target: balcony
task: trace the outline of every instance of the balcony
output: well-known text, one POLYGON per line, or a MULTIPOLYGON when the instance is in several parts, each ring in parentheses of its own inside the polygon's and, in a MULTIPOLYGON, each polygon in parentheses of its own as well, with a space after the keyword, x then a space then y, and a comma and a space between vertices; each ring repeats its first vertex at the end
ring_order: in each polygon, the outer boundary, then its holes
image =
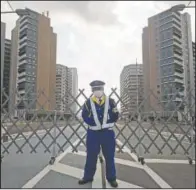
POLYGON ((181 31, 181 26, 179 22, 180 21, 173 20, 173 22, 172 22, 174 26, 175 27, 179 30, 181 31))
POLYGON ((182 34, 179 29, 178 31, 177 29, 173 27, 173 35, 176 36, 181 39, 182 38, 182 34))
POLYGON ((27 36, 23 37, 25 38, 19 39, 19 42, 20 44, 26 40, 27 40, 27 36))
POLYGON ((183 79, 179 79, 175 78, 174 82, 182 84, 184 83, 183 79))
POLYGON ((21 61, 18 63, 18 65, 19 67, 23 65, 27 64, 27 60, 26 59, 21 61))
POLYGON ((19 79, 18 78, 17 83, 21 83, 26 81, 26 78, 21 78, 23 79, 19 79))
POLYGON ((182 49, 177 46, 174 46, 174 50, 173 48, 174 53, 175 53, 181 56, 183 54, 182 49))
POLYGON ((180 23, 181 21, 181 16, 175 12, 172 12, 172 16, 178 20, 180 23))
POLYGON ((27 40, 23 41, 23 43, 20 43, 19 46, 19 50, 25 47, 26 45, 27 47, 27 40))
POLYGON ((22 59, 27 57, 26 53, 20 56, 19 57, 19 61, 22 59))
POLYGON ((28 21, 26 22, 21 25, 20 26, 19 32, 21 32, 25 29, 29 29, 29 26, 28 21))
POLYGON ((173 44, 181 47, 182 42, 181 38, 180 38, 175 35, 173 37, 173 41, 174 43, 173 44))
POLYGON ((174 72, 174 75, 179 77, 183 79, 184 78, 184 74, 178 72, 174 72))
POLYGON ((21 77, 26 76, 26 72, 24 68, 24 72, 19 73, 18 76, 19 77, 21 77))
POLYGON ((174 58, 178 58, 176 59, 183 61, 183 57, 178 54, 179 53, 174 52, 174 58))
POLYGON ((26 67, 25 66, 22 66, 18 67, 18 72, 19 74, 25 72, 26 71, 26 67))
POLYGON ((29 16, 28 15, 24 15, 20 20, 20 25, 22 25, 28 20, 29 16))
POLYGON ((24 33, 20 33, 19 37, 19 41, 23 39, 25 37, 27 37, 27 32, 22 32, 24 33))
POLYGON ((180 73, 183 74, 184 72, 183 68, 181 67, 179 67, 175 66, 174 70, 176 73, 180 73))

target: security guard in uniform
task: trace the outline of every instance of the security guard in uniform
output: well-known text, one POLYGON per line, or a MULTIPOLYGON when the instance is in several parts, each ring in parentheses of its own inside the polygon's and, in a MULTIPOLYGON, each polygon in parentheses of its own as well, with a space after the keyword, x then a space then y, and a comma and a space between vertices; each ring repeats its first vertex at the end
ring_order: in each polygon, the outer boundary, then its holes
POLYGON ((119 113, 115 104, 114 100, 108 97, 104 93, 104 87, 105 83, 101 81, 94 81, 90 83, 91 88, 92 86, 93 97, 88 99, 85 103, 83 107, 82 113, 82 117, 84 121, 89 127, 87 131, 87 139, 86 143, 87 149, 87 156, 84 173, 84 177, 80 180, 79 179, 79 184, 85 184, 92 181, 96 170, 96 166, 98 155, 100 152, 100 146, 102 149, 103 155, 106 161, 106 176, 107 180, 111 185, 113 187, 117 187, 118 185, 116 181, 116 172, 114 159, 115 155, 115 149, 116 145, 115 138, 115 134, 113 130, 114 124, 118 119, 119 113))

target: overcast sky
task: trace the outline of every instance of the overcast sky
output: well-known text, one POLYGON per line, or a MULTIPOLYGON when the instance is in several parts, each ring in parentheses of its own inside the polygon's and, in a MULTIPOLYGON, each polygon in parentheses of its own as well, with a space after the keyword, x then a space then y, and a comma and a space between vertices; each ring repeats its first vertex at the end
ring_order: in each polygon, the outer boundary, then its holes
MULTIPOLYGON (((150 1, 146 2, 138 1, 99 1, 52 1, 10 1, 13 8, 24 8, 26 7, 41 13, 48 10, 51 20, 51 24, 57 34, 57 63, 65 65, 69 67, 76 67, 78 71, 79 83, 79 89, 86 88, 89 94, 89 84, 92 80, 99 79, 106 82, 106 89, 117 87, 119 90, 120 82, 120 73, 125 65, 131 64, 135 64, 137 57, 138 63, 142 63, 142 42, 141 38, 142 32, 142 28, 146 26, 148 18, 167 9, 173 5, 185 3, 187 5, 190 1, 167 1, 163 2, 159 1, 150 1)), ((1 15, 1 21, 6 22, 6 37, 11 38, 11 31, 15 25, 18 16, 14 14, 1 15)), ((183 12, 187 12, 191 15, 192 31, 192 38, 195 39, 195 9, 187 9, 183 12)), ((1 11, 7 11, 11 10, 6 1, 1 1, 1 11)), ((189 5, 195 5, 194 1, 189 5)), ((110 90, 106 90, 106 93, 110 92, 110 90)))

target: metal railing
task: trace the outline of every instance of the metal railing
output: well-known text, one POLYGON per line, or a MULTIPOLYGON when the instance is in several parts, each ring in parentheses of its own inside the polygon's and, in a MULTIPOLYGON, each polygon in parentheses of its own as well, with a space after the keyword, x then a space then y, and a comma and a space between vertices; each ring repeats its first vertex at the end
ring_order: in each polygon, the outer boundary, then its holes
MULTIPOLYGON (((1 107, 1 155, 9 154, 12 150, 18 153, 22 153, 27 150, 35 154, 40 147, 44 152, 49 152, 52 154, 50 163, 53 163, 57 154, 64 151, 67 145, 71 146, 73 151, 77 151, 78 147, 82 144, 85 146, 86 131, 88 127, 82 120, 80 115, 84 101, 80 103, 78 98, 88 99, 83 90, 79 90, 79 94, 75 97, 69 93, 69 98, 71 103, 67 104, 65 111, 58 111, 55 107, 49 106, 50 102, 43 90, 38 93, 36 97, 28 101, 28 97, 22 96, 17 92, 13 92, 17 97, 18 102, 14 105, 10 105, 12 101, 10 99, 11 95, 7 95, 4 91, 2 92, 3 100, 1 107), (79 139, 78 144, 73 144, 73 138, 79 139), (23 108, 17 106, 23 101, 23 108), (77 109, 73 110, 73 104, 77 105, 77 109), (45 108, 46 104, 51 110, 45 108), (42 105, 39 100, 43 101, 42 105), (37 106, 32 108, 32 105, 37 106)), ((175 98, 177 94, 169 98, 164 104, 155 94, 151 89, 148 94, 133 112, 128 112, 130 105, 126 105, 122 96, 120 97, 116 89, 111 89, 110 97, 115 99, 117 106, 121 105, 124 109, 120 111, 119 119, 115 126, 116 139, 120 139, 122 145, 117 144, 119 152, 123 152, 125 146, 129 148, 130 152, 134 152, 138 155, 138 159, 143 164, 146 155, 162 155, 162 156, 179 154, 187 156, 191 164, 194 158, 195 134, 195 109, 193 109, 195 102, 192 102, 191 106, 186 98, 195 97, 195 93, 190 91, 187 97, 182 97, 180 102, 175 102, 175 98), (149 98, 155 100, 157 107, 148 102, 148 108, 144 109, 145 105, 149 98), (165 110, 166 106, 167 108, 171 105, 172 110, 165 110)), ((66 104, 63 96, 62 98, 62 104, 66 104)))

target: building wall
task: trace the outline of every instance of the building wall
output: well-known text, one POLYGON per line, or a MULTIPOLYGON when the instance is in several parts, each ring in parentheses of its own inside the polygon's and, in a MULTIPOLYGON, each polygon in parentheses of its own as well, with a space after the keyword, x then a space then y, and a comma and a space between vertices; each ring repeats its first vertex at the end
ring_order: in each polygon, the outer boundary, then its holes
POLYGON ((63 65, 57 64, 56 69, 56 108, 57 110, 66 112, 67 111, 68 99, 68 67, 67 67, 63 65))
MULTIPOLYGON (((43 15, 39 15, 38 20, 38 46, 37 53, 38 51, 37 58, 37 79, 37 94, 40 90, 44 90, 44 95, 46 96, 39 96, 38 101, 43 105, 46 100, 46 98, 51 101, 47 103, 44 106, 46 110, 54 110, 55 108, 55 92, 56 64, 56 36, 53 32, 51 27, 50 26, 50 19, 46 17, 43 15)), ((37 103, 37 109, 40 109, 40 107, 37 103)))
POLYGON ((3 86, 5 94, 3 96, 3 103, 6 102, 8 102, 2 107, 6 109, 6 112, 8 112, 9 96, 9 88, 10 76, 10 72, 11 56, 11 40, 5 39, 5 43, 4 60, 3 81, 3 86))
POLYGON ((17 74, 18 56, 18 52, 19 30, 19 20, 17 20, 16 23, 16 27, 12 30, 11 41, 11 58, 10 75, 10 88, 9 93, 10 91, 9 98, 10 96, 9 105, 9 111, 11 115, 14 115, 15 113, 15 108, 14 108, 16 104, 16 99, 17 81, 17 74))
MULTIPOLYGON (((191 95, 195 94, 195 89, 194 72, 193 53, 192 39, 191 26, 191 19, 189 14, 185 13, 182 16, 182 24, 183 42, 183 55, 184 67, 185 75, 184 73, 185 92, 185 96, 188 97, 189 95, 189 98, 187 100, 187 105, 192 106, 190 105, 194 104, 194 97, 191 96, 191 95)), ((193 108, 195 107, 194 105, 193 108)))
POLYGON ((6 31, 5 27, 6 27, 5 23, 1 22, 1 90, 3 86, 3 78, 4 64, 4 49, 5 47, 4 48, 5 42, 4 43, 5 40, 5 29, 6 31))
MULTIPOLYGON (((40 14, 32 10, 27 9, 31 15, 20 17, 13 32, 13 40, 14 38, 13 48, 14 48, 12 57, 13 59, 11 72, 13 73, 15 71, 14 66, 17 65, 16 80, 16 86, 19 96, 15 97, 16 101, 18 104, 18 109, 21 111, 25 111, 25 102, 27 103, 29 109, 39 109, 43 108, 46 110, 54 110, 56 102, 55 101, 55 90, 56 82, 55 84, 56 72, 56 43, 57 37, 50 25, 50 18, 42 14, 40 14), (20 101, 23 96, 24 101, 20 101), (17 59, 15 56, 17 53, 17 59), (17 63, 14 62, 17 60, 17 63)), ((11 85, 13 88, 14 84, 11 85)), ((14 98, 11 99, 14 101, 14 98)))
MULTIPOLYGON (((75 68, 69 68, 70 76, 68 81, 68 85, 69 83, 70 85, 71 93, 74 98, 78 95, 78 80, 77 69, 75 68), (69 82, 70 80, 70 83, 69 82)), ((75 113, 77 110, 77 105, 71 96, 70 97, 70 103, 74 102, 71 106, 72 111, 75 113)))
MULTIPOLYGON (((195 64, 196 66, 195 57, 196 57, 195 52, 195 42, 192 43, 193 55, 193 76, 192 80, 194 81, 193 96, 195 97, 195 83, 196 85, 195 80, 195 68, 196 70, 195 64)), ((195 112, 195 98, 192 103, 193 105, 194 103, 193 109, 194 114, 195 112)))
POLYGON ((70 112, 69 108, 71 108, 72 112, 76 112, 77 108, 77 106, 75 102, 72 97, 73 95, 74 99, 77 95, 78 91, 78 82, 77 69, 75 68, 69 68, 63 65, 57 64, 56 77, 56 102, 57 110, 63 111, 68 113, 70 112), (73 105, 72 103, 73 101, 73 105))
POLYGON ((123 104, 122 102, 121 105, 121 111, 124 117, 125 116, 132 115, 137 113, 137 109, 140 112, 144 112, 144 109, 142 103, 144 99, 144 89, 143 72, 143 68, 142 64, 138 64, 136 65, 132 64, 124 67, 120 77, 120 91, 123 104))
MULTIPOLYGON (((153 90, 154 95, 159 99, 157 101, 152 95, 150 98, 149 104, 145 106, 145 110, 152 111, 154 110, 159 111, 171 111, 176 109, 183 99, 185 94, 184 88, 186 84, 186 69, 184 66, 184 55, 185 57, 184 48, 184 36, 186 36, 186 31, 183 30, 183 21, 182 17, 180 13, 172 12, 170 10, 166 10, 148 19, 148 26, 143 29, 143 37, 142 41, 143 51, 144 76, 145 86, 145 90, 144 94, 146 95, 149 90, 153 90), (177 97, 171 100, 175 95, 177 97)), ((189 38, 191 39, 190 28, 189 26, 188 33, 189 38)), ((181 106, 180 109, 184 111, 184 106, 181 106)))
POLYGON ((144 104, 144 110, 146 113, 149 109, 150 101, 149 91, 150 87, 150 70, 149 53, 149 36, 148 38, 149 34, 148 27, 146 27, 143 29, 142 38, 142 50, 143 62, 142 66, 143 64, 143 71, 146 71, 142 73, 144 74, 143 75, 145 80, 144 81, 144 95, 146 99, 145 103, 144 104))

